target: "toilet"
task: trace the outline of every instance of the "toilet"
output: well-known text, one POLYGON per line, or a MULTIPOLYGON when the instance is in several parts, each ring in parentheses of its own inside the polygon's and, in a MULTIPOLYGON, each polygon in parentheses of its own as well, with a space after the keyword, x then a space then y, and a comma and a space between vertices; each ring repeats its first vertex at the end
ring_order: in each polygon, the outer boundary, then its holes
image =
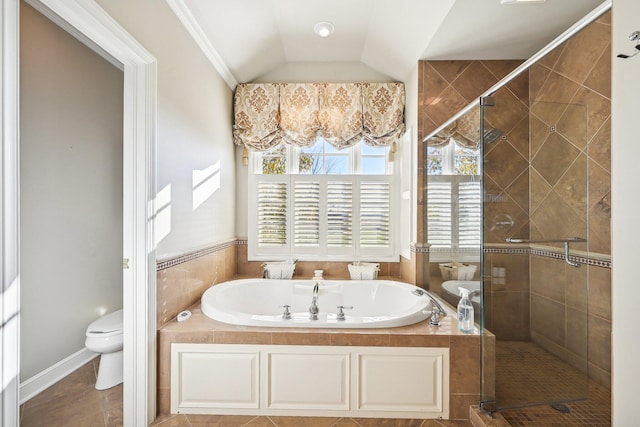
POLYGON ((123 310, 121 309, 114 312, 104 315, 93 322, 87 327, 85 345, 88 350, 101 354, 99 368, 95 387, 98 391, 110 388, 122 383, 123 379, 123 310))

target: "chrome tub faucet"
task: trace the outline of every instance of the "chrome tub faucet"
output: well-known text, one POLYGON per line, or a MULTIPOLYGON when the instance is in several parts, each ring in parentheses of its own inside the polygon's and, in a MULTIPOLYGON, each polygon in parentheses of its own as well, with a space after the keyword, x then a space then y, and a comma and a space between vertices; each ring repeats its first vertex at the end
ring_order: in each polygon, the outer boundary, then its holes
POLYGON ((318 318, 319 308, 317 303, 318 299, 319 285, 317 281, 313 289, 313 293, 311 305, 309 308, 310 318, 312 320, 317 320, 318 318))

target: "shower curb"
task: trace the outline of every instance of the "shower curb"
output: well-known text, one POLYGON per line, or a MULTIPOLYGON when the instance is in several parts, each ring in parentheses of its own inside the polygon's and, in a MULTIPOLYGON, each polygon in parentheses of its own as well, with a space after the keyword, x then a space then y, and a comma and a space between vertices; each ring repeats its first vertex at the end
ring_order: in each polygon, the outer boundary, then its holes
POLYGON ((507 421, 506 421, 502 415, 498 413, 489 414, 488 412, 481 410, 478 405, 470 406, 469 417, 471 424, 475 427, 509 427, 512 425, 507 421))

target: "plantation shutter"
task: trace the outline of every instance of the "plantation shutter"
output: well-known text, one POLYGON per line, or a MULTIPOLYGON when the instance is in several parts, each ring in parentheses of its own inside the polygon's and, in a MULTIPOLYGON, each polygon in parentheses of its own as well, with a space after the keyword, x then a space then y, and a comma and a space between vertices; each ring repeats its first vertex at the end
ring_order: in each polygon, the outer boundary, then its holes
POLYGON ((320 239, 320 182, 306 181, 296 181, 294 184, 294 204, 293 215, 294 219, 293 224, 294 245, 297 247, 301 246, 312 247, 319 247, 320 239))
POLYGON ((354 260, 361 258, 378 258, 386 256, 393 251, 392 224, 392 176, 339 175, 286 175, 254 174, 250 179, 249 212, 255 212, 254 221, 249 222, 249 234, 257 239, 249 239, 250 256, 265 259, 312 259, 316 257, 327 257, 335 259, 354 260))
POLYGON ((375 182, 361 181, 360 186, 360 246, 364 248, 377 247, 388 247, 390 243, 390 214, 391 205, 390 198, 390 186, 389 182, 375 182))
POLYGON ((453 196, 452 191, 452 182, 448 181, 437 181, 430 175, 427 190, 428 204, 427 219, 428 223, 427 231, 428 241, 432 247, 443 248, 452 248, 452 200, 453 196))
POLYGON ((480 247, 481 241, 481 187, 480 182, 475 181, 476 177, 469 175, 434 175, 429 177, 427 193, 428 201, 427 220, 428 240, 433 248, 445 248, 458 249, 463 248, 476 249, 480 247))
POLYGON ((283 247, 287 245, 287 182, 261 181, 257 183, 257 243, 259 247, 283 247))
POLYGON ((332 248, 349 248, 353 246, 353 183, 350 181, 329 181, 327 185, 327 247, 332 248))
POLYGON ((458 248, 479 248, 481 243, 481 189, 480 182, 467 182, 463 181, 458 183, 458 248))

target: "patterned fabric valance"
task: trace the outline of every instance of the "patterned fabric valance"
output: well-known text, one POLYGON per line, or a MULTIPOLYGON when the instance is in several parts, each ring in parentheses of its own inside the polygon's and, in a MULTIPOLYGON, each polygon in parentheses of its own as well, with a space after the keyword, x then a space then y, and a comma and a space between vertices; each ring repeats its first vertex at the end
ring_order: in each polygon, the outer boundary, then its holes
POLYGON ((397 141, 404 131, 404 110, 405 98, 404 85, 399 83, 275 83, 271 84, 240 84, 236 89, 234 101, 234 124, 233 129, 234 143, 262 151, 267 150, 283 142, 303 147, 313 146, 317 137, 321 136, 338 149, 349 147, 362 140, 373 146, 388 146, 397 141))
POLYGON ((427 140, 427 145, 433 147, 439 147, 449 145, 451 138, 459 145, 465 148, 472 149, 478 149, 480 141, 480 108, 475 108, 455 121, 427 140))

